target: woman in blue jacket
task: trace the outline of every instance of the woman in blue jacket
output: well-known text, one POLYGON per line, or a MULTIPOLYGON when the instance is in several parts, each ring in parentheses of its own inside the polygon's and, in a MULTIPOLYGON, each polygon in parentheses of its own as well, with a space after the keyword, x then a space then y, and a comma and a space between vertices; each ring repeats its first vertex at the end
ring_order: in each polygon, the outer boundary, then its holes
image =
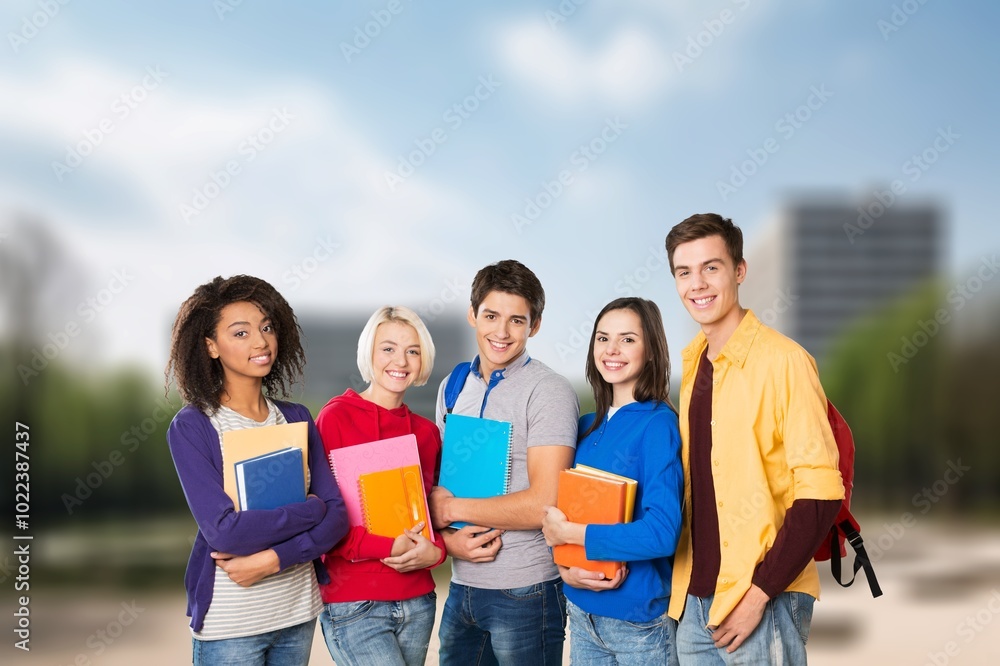
POLYGON ((581 416, 575 462, 638 480, 633 519, 630 523, 606 525, 569 523, 563 511, 547 506, 542 529, 548 545, 575 544, 584 546, 588 560, 626 561, 626 566, 611 579, 598 572, 560 566, 569 608, 572 664, 667 664, 672 639, 667 612, 671 579, 671 562, 680 530, 683 483, 677 414, 669 401, 669 357, 661 316, 656 304, 645 298, 620 298, 606 305, 596 319, 587 359, 586 376, 594 391, 597 412, 581 416))
POLYGON ((284 394, 300 378, 304 362, 299 328, 290 306, 270 284, 257 278, 241 275, 225 279, 219 277, 201 286, 182 305, 173 326, 168 376, 172 373, 186 406, 179 411, 168 429, 167 440, 185 496, 198 528, 185 578, 193 638, 193 664, 305 665, 309 660, 316 619, 322 608, 317 581, 329 582, 318 558, 346 533, 348 526, 343 502, 324 455, 323 445, 307 408, 270 397, 284 394), (308 499, 271 510, 237 511, 223 487, 222 434, 230 430, 304 421, 308 423, 308 499))

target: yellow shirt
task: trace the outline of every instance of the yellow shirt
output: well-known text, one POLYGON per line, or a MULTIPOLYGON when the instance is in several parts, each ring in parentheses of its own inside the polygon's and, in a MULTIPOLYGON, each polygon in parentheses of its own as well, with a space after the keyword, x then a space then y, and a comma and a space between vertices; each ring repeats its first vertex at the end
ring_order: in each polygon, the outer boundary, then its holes
MULTIPOLYGON (((709 618, 711 627, 721 623, 750 587, 755 568, 772 546, 786 512, 795 499, 833 500, 845 497, 838 465, 838 451, 827 416, 827 402, 814 360, 800 345, 760 322, 750 310, 713 362, 712 413, 712 470, 719 520, 721 567, 709 618)), ((685 604, 692 566, 690 448, 688 413, 698 362, 708 343, 703 332, 683 352, 683 372, 680 396, 680 427, 685 484, 683 525, 675 557, 669 615, 679 620, 685 604)), ((815 564, 812 560, 786 590, 804 592, 818 598, 820 585, 815 564)))

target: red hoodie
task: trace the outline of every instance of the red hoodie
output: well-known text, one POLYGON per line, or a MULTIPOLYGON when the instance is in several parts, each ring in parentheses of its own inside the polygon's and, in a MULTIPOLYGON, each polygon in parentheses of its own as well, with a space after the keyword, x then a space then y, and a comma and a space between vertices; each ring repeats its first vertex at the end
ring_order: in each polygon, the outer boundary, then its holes
MULTIPOLYGON (((370 600, 387 601, 406 600, 429 593, 436 587, 429 569, 400 573, 381 563, 380 559, 391 556, 392 538, 369 534, 362 526, 356 526, 322 559, 332 582, 320 586, 323 603, 370 600)), ((416 437, 425 490, 429 491, 437 480, 441 441, 439 430, 433 422, 411 412, 405 404, 391 411, 363 398, 349 388, 344 394, 331 399, 318 413, 316 421, 328 458, 330 450, 412 433, 416 437)), ((436 566, 445 560, 446 553, 443 541, 436 532, 433 544, 442 552, 436 566)))

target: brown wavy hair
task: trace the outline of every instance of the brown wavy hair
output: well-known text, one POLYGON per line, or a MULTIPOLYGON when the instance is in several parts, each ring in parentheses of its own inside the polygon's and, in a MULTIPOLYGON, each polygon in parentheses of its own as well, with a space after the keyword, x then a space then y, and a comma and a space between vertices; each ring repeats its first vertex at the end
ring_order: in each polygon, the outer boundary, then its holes
POLYGON ((301 379, 306 357, 301 344, 301 329, 289 304, 269 282, 247 275, 237 275, 225 279, 220 276, 196 288, 195 292, 181 306, 173 325, 169 360, 165 372, 165 378, 168 390, 172 376, 183 399, 206 413, 212 413, 220 407, 223 388, 223 368, 220 360, 211 358, 204 339, 215 337, 222 309, 231 303, 250 302, 257 306, 270 320, 279 342, 277 356, 271 370, 263 379, 263 388, 267 395, 274 397, 287 397, 291 387, 301 379))
POLYGON ((596 317, 590 340, 586 363, 586 377, 593 390, 596 404, 595 418, 588 430, 579 436, 580 441, 602 424, 613 401, 613 387, 601 376, 594 358, 594 350, 597 328, 604 315, 613 310, 629 310, 635 313, 640 321, 644 347, 644 363, 633 390, 633 397, 640 402, 655 400, 665 403, 676 412, 669 398, 670 359, 665 332, 659 307, 652 301, 637 297, 623 297, 608 303, 596 317))

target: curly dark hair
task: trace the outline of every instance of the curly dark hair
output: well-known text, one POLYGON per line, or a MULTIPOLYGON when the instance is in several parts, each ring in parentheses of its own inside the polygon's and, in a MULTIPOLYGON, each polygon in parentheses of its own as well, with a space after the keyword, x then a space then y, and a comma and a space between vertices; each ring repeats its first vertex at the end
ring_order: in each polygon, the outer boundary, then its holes
POLYGON ((300 341, 301 329, 289 304, 268 282, 248 275, 237 275, 225 279, 220 276, 196 288, 195 293, 181 305, 172 328, 170 356, 165 372, 168 389, 172 375, 183 399, 206 413, 214 413, 220 407, 223 388, 223 368, 220 360, 211 358, 206 347, 205 338, 214 338, 222 309, 233 302, 252 302, 270 319, 279 343, 277 357, 270 371, 263 379, 263 387, 268 396, 285 397, 293 385, 301 379, 306 358, 300 341))

